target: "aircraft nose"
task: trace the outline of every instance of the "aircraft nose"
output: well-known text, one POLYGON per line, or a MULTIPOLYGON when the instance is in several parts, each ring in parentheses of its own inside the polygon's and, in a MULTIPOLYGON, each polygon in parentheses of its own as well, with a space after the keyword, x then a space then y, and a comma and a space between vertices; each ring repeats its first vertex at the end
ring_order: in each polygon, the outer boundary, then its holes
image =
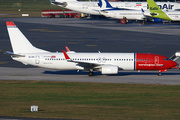
POLYGON ((173 67, 177 66, 177 63, 175 61, 171 61, 171 66, 173 67))

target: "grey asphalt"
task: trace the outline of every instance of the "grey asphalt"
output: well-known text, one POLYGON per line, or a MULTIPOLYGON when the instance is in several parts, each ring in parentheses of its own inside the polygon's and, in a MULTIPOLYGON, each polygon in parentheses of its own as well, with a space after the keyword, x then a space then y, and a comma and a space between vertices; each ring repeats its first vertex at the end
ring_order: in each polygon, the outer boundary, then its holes
POLYGON ((53 19, 49 18, 0 18, 0 80, 34 80, 57 81, 80 82, 89 82, 112 83, 132 83, 155 84, 180 85, 180 70, 169 70, 168 72, 162 73, 162 76, 157 76, 156 73, 158 72, 147 71, 138 73, 137 71, 123 71, 116 75, 102 75, 98 72, 92 77, 88 77, 86 72, 66 71, 62 71, 52 70, 30 66, 26 66, 21 63, 11 60, 10 56, 4 55, 3 52, 9 50, 7 51, 11 51, 11 48, 6 28, 5 21, 14 21, 19 28, 30 41, 36 47, 50 51, 61 51, 66 48, 63 46, 68 46, 72 50, 79 52, 95 52, 99 51, 104 52, 126 52, 149 53, 154 53, 164 55, 168 57, 172 55, 178 50, 180 50, 180 39, 179 41, 180 33, 180 24, 175 23, 171 24, 165 24, 159 23, 142 25, 138 23, 132 23, 124 25, 118 23, 114 20, 100 20, 69 18, 57 18, 53 19))

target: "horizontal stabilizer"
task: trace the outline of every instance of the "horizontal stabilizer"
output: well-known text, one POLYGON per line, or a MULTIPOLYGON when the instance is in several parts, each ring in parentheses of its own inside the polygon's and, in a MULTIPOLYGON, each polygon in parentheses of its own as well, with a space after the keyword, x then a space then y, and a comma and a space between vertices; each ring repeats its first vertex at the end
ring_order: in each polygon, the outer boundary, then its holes
POLYGON ((25 55, 17 54, 12 53, 14 52, 6 51, 5 54, 10 55, 16 57, 25 57, 25 55))

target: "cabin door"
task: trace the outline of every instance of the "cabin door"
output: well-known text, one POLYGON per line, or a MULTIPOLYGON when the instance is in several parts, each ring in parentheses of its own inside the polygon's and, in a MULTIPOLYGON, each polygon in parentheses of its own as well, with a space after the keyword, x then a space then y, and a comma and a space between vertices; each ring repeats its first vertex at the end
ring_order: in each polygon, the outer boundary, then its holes
POLYGON ((36 64, 39 64, 40 62, 40 57, 38 56, 36 56, 35 61, 36 64))
POLYGON ((159 56, 155 56, 155 64, 159 64, 159 56))

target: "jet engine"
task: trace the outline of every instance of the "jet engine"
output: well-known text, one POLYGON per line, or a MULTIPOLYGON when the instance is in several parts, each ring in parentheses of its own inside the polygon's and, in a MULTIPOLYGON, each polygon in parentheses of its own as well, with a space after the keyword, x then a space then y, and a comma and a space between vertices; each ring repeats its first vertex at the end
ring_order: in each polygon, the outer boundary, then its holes
POLYGON ((118 74, 118 66, 102 66, 101 71, 102 74, 118 74))
POLYGON ((53 0, 51 2, 51 4, 59 6, 58 5, 65 7, 68 5, 67 2, 61 2, 63 3, 57 2, 56 2, 53 0))

